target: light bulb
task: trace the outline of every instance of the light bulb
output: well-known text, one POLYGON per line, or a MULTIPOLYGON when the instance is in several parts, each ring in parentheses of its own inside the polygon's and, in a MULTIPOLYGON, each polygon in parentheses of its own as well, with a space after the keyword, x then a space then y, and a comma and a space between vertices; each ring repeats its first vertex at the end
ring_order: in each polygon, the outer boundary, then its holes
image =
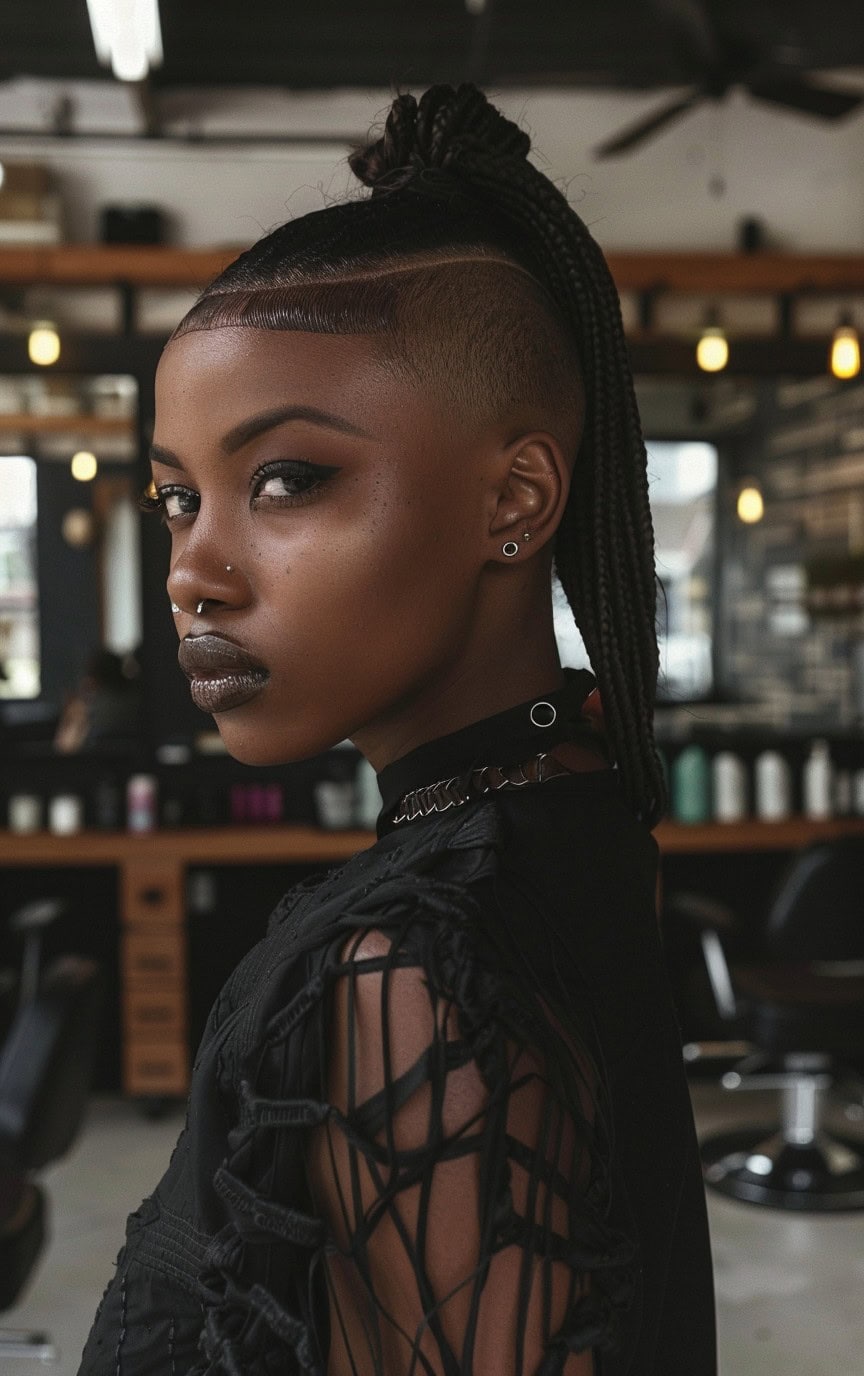
POLYGON ((78 481, 85 482, 93 480, 98 470, 97 460, 93 452, 81 450, 75 453, 72 457, 70 466, 72 475, 78 481))
POLYGON ((726 367, 729 356, 729 347, 724 331, 718 326, 706 326, 697 344, 696 353, 697 364, 704 372, 717 372, 726 367))
POLYGON ((762 519, 764 512, 764 502, 759 488, 754 486, 744 486, 739 493, 737 501, 737 515, 742 522, 749 524, 755 523, 762 519))
POLYGON ((37 322, 31 329, 28 339, 28 354, 30 361, 38 365, 47 366, 56 362, 60 354, 60 339, 56 329, 51 322, 37 322))
POLYGON ((856 328, 850 323, 842 323, 833 334, 830 358, 830 369, 833 375, 839 379, 849 379, 857 376, 861 368, 861 358, 859 337, 856 328))

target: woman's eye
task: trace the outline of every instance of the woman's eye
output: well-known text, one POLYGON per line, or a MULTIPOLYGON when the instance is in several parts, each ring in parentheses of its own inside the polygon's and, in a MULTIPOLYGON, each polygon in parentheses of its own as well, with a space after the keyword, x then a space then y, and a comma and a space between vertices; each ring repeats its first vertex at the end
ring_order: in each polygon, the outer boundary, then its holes
POLYGON ((169 522, 180 517, 196 513, 200 503, 199 493, 178 485, 166 485, 159 487, 151 483, 139 499, 139 505, 146 511, 155 511, 161 513, 163 521, 169 522))
POLYGON ((293 505, 310 498, 329 476, 338 471, 337 467, 313 464, 307 461, 281 461, 266 465, 255 473, 252 478, 253 489, 252 498, 254 504, 263 501, 279 505, 293 505))

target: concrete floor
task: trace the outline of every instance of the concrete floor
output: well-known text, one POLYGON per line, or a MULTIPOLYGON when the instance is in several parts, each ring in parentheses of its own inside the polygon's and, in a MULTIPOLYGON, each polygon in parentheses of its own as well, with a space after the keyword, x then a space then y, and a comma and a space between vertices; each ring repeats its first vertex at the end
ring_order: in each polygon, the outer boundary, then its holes
MULTIPOLYGON (((721 1376, 853 1376, 864 1371, 864 1211, 833 1216, 795 1214, 745 1205, 708 1192, 717 1290, 721 1376)), ((94 1097, 83 1130, 71 1154, 43 1175, 52 1208, 52 1240, 17 1308, 1 1316, 4 1328, 48 1327, 60 1356, 48 1369, 57 1376, 75 1376, 86 1336, 121 1242, 126 1217, 161 1176, 183 1121, 182 1106, 156 1122, 144 1118, 136 1105, 118 1098, 94 1097)), ((765 1094, 727 1095, 709 1083, 696 1083, 692 1091, 699 1135, 739 1121, 770 1119, 776 1102, 765 1094)), ((0 1357, 2 1376, 33 1376, 40 1366, 32 1360, 0 1357)))

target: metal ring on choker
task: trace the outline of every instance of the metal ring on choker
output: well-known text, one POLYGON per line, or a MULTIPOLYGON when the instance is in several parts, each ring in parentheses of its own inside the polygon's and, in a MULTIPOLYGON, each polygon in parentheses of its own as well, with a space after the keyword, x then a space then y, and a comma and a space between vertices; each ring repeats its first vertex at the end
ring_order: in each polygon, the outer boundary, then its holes
POLYGON ((529 715, 533 725, 540 727, 548 727, 554 724, 557 718, 557 711, 554 705, 544 700, 539 700, 532 705, 529 715), (547 709, 546 713, 541 713, 542 716, 548 716, 548 720, 539 720, 535 713, 539 709, 547 709))

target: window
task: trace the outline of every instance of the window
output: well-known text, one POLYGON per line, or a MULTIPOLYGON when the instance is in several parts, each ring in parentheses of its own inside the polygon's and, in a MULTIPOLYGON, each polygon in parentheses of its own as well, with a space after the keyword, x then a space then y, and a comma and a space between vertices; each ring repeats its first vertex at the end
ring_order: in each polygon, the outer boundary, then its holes
POLYGON ((660 656, 657 701, 674 701, 704 698, 713 690, 713 577, 715 550, 715 499, 718 469, 718 450, 713 444, 700 441, 652 441, 647 441, 649 491, 655 535, 655 564, 666 597, 658 590, 658 637, 660 656))
POLYGON ((0 699, 30 699, 38 697, 40 692, 40 670, 36 528, 37 506, 36 463, 32 457, 17 456, 0 456, 0 699))

